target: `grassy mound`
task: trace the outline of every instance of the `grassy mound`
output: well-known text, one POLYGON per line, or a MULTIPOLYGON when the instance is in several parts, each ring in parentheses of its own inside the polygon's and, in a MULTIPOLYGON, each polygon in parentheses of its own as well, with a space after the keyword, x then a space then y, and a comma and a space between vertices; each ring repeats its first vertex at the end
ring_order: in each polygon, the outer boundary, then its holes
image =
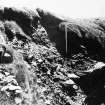
POLYGON ((0 53, 0 105, 43 105, 100 105, 104 103, 104 97, 105 99, 104 90, 104 82, 105 84, 104 75, 105 75, 104 70, 105 66, 104 62, 104 51, 104 34, 104 20, 97 19, 82 21, 62 19, 49 13, 43 11, 37 8, 37 13, 29 10, 20 10, 13 8, 5 8, 0 10, 0 53), (67 34, 67 39, 65 38, 65 34, 67 34), (100 34, 103 38, 101 40, 100 34))

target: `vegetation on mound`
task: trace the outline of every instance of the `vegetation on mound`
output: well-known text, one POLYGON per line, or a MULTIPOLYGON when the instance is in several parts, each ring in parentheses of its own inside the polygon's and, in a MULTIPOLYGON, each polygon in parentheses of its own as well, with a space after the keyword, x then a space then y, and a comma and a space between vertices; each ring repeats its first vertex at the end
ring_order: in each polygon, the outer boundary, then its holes
MULTIPOLYGON (((0 29, 1 34, 0 39, 4 39, 0 41, 0 58, 5 60, 0 60, 0 105, 57 105, 99 105, 104 104, 104 84, 105 82, 104 77, 105 73, 104 72, 105 64, 96 60, 93 60, 91 56, 89 56, 87 49, 82 46, 82 50, 78 53, 71 53, 71 58, 66 58, 59 53, 57 47, 57 43, 53 43, 50 37, 51 36, 49 32, 56 35, 61 33, 63 34, 63 30, 59 33, 58 24, 64 20, 58 19, 56 17, 49 14, 39 13, 42 11, 37 10, 42 20, 37 20, 39 17, 32 12, 19 11, 12 9, 5 8, 3 12, 1 9, 0 13, 3 15, 3 19, 1 18, 0 29), (11 17, 9 14, 13 15, 15 17, 11 17), (45 21, 47 22, 44 28, 45 21), (101 89, 101 93, 99 94, 100 89, 101 89), (49 29, 55 29, 52 31, 49 29), (52 25, 53 27, 48 26, 52 25), (20 20, 19 15, 21 18, 20 20), (57 23, 56 20, 57 19, 57 23)), ((75 25, 68 24, 70 25, 69 29, 77 32, 77 26, 73 23, 75 25)), ((83 27, 81 24, 79 27, 83 27)), ((92 25, 92 30, 94 30, 92 25)))

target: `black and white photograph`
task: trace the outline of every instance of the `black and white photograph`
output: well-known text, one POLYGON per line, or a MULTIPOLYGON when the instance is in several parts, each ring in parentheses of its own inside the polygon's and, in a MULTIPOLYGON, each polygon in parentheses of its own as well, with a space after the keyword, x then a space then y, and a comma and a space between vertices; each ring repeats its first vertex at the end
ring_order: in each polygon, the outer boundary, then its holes
POLYGON ((105 0, 0 0, 0 105, 105 105, 105 0))

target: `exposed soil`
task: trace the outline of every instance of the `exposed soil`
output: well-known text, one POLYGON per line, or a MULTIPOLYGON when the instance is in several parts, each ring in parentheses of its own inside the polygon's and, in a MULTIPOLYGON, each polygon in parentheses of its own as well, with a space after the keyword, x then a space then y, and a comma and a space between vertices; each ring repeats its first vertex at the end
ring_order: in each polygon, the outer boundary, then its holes
POLYGON ((0 10, 0 105, 104 105, 105 103, 105 78, 104 80, 105 73, 104 52, 102 53, 104 50, 104 20, 95 20, 89 21, 82 23, 83 22, 78 23, 77 20, 75 22, 70 20, 64 19, 64 20, 51 14, 38 9, 36 14, 34 11, 28 10, 18 10, 14 8, 5 8, 0 10), (64 24, 68 24, 67 30, 68 38, 69 39, 65 40, 65 29, 64 24), (101 41, 99 36, 102 31, 102 38, 101 41), (66 40, 68 46, 65 45, 66 40))

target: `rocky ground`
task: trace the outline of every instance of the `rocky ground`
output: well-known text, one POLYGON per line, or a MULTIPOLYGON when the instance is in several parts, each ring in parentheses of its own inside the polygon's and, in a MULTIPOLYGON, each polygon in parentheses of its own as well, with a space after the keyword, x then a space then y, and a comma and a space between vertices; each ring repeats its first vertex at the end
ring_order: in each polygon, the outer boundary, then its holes
POLYGON ((37 23, 33 18, 34 24, 31 24, 32 20, 31 19, 36 16, 34 12, 30 11, 24 12, 26 11, 20 11, 12 9, 5 9, 5 14, 1 9, 1 12, 3 15, 0 22, 0 105, 104 105, 105 103, 105 85, 104 87, 105 81, 104 77, 105 75, 105 63, 100 60, 92 59, 99 56, 98 54, 93 56, 89 56, 88 51, 82 46, 82 50, 77 53, 72 53, 70 57, 66 57, 61 54, 56 47, 56 43, 54 43, 50 40, 49 35, 46 28, 41 24, 40 19, 37 23), (8 17, 11 13, 13 17, 8 17), (25 24, 22 20, 26 19, 25 24), (19 19, 20 14, 20 21, 19 19), (7 15, 7 19, 6 18, 7 15))

